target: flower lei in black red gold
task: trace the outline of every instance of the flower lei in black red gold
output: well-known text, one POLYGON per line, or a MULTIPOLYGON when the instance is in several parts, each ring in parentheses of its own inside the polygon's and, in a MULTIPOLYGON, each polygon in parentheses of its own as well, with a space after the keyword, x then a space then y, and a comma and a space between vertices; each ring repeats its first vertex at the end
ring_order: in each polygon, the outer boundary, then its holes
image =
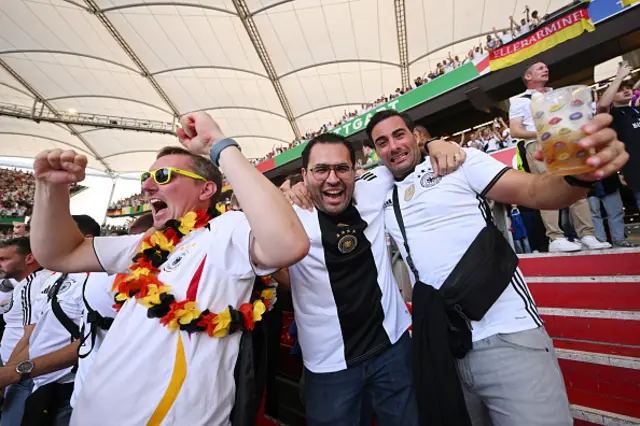
POLYGON ((238 330, 252 330, 255 324, 269 308, 275 296, 275 291, 268 286, 271 277, 265 277, 260 280, 260 285, 256 286, 253 303, 244 303, 237 310, 230 306, 220 313, 199 310, 196 301, 191 300, 177 301, 173 295, 169 293, 171 287, 164 284, 157 277, 161 266, 168 258, 182 238, 194 230, 207 226, 211 217, 205 212, 190 212, 180 219, 168 221, 164 230, 155 232, 143 239, 140 251, 134 256, 129 275, 121 274, 115 279, 112 289, 115 293, 115 309, 119 311, 123 304, 133 297, 138 303, 148 308, 147 317, 152 318, 159 318, 162 325, 166 326, 172 331, 181 330, 191 332, 206 331, 210 337, 224 337, 238 330))

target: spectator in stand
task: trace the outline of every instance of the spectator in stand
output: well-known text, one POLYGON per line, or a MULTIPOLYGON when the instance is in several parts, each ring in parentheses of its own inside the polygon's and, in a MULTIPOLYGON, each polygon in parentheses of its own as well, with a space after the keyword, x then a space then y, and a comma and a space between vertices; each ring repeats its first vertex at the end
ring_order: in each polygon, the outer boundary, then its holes
POLYGON ((28 236, 28 233, 29 229, 27 224, 23 222, 13 222, 13 238, 28 236))
MULTIPOLYGON (((522 77, 527 89, 524 95, 512 101, 509 114, 511 136, 525 140, 526 152, 526 160, 532 174, 543 174, 547 172, 545 162, 536 160, 534 154, 541 148, 537 135, 530 108, 532 94, 536 92, 545 93, 553 89, 546 87, 549 78, 549 70, 544 62, 535 62, 526 69, 522 77)), ((559 210, 544 210, 540 211, 550 242, 549 247, 549 252, 572 252, 584 249, 595 250, 612 247, 608 243, 598 241, 595 236, 595 231, 587 199, 583 198, 569 207, 574 225, 579 238, 580 244, 569 241, 559 225, 559 210)))
POLYGON ((588 195, 588 200, 595 230, 595 235, 598 240, 602 242, 607 242, 607 236, 605 232, 604 221, 601 212, 601 202, 607 214, 607 221, 613 246, 623 248, 637 247, 638 245, 630 241, 626 240, 624 225, 624 212, 622 200, 619 189, 621 184, 618 175, 615 174, 596 183, 588 195))
POLYGON ((502 45, 507 44, 513 40, 513 36, 512 29, 503 30, 501 34, 499 36, 495 27, 493 27, 493 33, 496 39, 499 40, 501 46, 502 45))
MULTIPOLYGON (((614 119, 611 126, 617 133, 619 138, 625 145, 626 149, 630 156, 629 160, 622 170, 624 180, 634 194, 639 210, 640 208, 640 98, 634 96, 631 83, 624 80, 631 74, 631 69, 628 65, 623 63, 618 69, 615 79, 599 100, 598 109, 601 113, 609 110, 614 119)), ((633 87, 639 86, 637 82, 633 87)))
POLYGON ((420 125, 416 125, 414 129, 414 134, 422 155, 427 156, 426 144, 431 138, 429 131, 425 127, 420 125))
POLYGON ((531 13, 531 17, 530 24, 531 28, 534 28, 540 25, 541 21, 538 16, 538 11, 536 10, 531 13))
POLYGON ((367 140, 366 139, 363 143, 363 152, 366 160, 365 164, 374 164, 379 162, 379 159, 371 141, 367 140))
POLYGON ((486 37, 487 42, 486 43, 486 49, 488 50, 492 50, 498 47, 499 47, 499 42, 497 36, 496 39, 492 38, 491 34, 487 34, 486 37))
POLYGON ((509 214, 509 226, 514 242, 516 253, 521 254, 525 254, 532 253, 528 239, 527 232, 524 222, 517 205, 512 204, 509 214))

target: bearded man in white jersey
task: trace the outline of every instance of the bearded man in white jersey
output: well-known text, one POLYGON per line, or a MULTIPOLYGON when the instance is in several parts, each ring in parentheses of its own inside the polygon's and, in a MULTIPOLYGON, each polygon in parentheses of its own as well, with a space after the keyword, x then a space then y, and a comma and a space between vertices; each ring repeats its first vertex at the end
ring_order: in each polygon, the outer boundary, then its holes
MULTIPOLYGON (((28 336, 25 337, 25 330, 35 324, 35 317, 33 313, 36 308, 36 300, 43 284, 53 272, 43 270, 32 254, 28 237, 20 237, 0 242, 0 273, 5 278, 11 278, 17 281, 12 292, 11 301, 3 306, 3 314, 6 325, 0 346, 0 353, 3 365, 9 364, 17 347, 25 345, 28 341, 28 336)), ((25 377, 5 387, 0 426, 19 426, 22 420, 25 402, 30 393, 34 383, 31 378, 25 377)))
POLYGON ((203 112, 184 116, 178 134, 180 141, 188 150, 172 147, 162 150, 150 170, 141 175, 142 190, 152 206, 155 232, 140 236, 135 235, 84 239, 69 215, 68 185, 84 179, 87 158, 72 151, 45 151, 37 156, 34 165, 36 191, 31 239, 43 264, 65 272, 100 271, 125 274, 113 283, 119 311, 84 382, 74 408, 70 424, 80 426, 157 425, 229 426, 236 390, 234 370, 240 349, 241 331, 252 329, 270 304, 270 292, 260 292, 252 299, 255 275, 266 275, 294 263, 307 254, 309 241, 299 220, 279 191, 245 159, 235 141, 226 137, 210 116, 203 112), (213 218, 210 214, 221 189, 221 174, 216 165, 223 169, 245 213, 232 212, 213 218))
POLYGON ((608 127, 612 117, 602 113, 582 129, 589 135, 578 142, 585 148, 595 148, 598 153, 587 161, 597 169, 591 173, 568 177, 529 174, 511 169, 482 152, 467 149, 467 160, 457 171, 445 176, 436 176, 428 159, 423 158, 413 135, 413 123, 407 115, 391 111, 383 111, 373 116, 367 127, 367 133, 384 163, 396 180, 385 201, 385 225, 402 253, 414 284, 413 309, 414 380, 422 424, 450 426, 480 425, 509 426, 556 426, 573 424, 565 388, 551 340, 545 331, 512 250, 492 224, 485 197, 502 203, 522 205, 537 209, 557 209, 569 205, 584 196, 594 181, 618 171, 629 158, 623 145, 608 127), (487 272, 506 279, 493 300, 482 300, 487 310, 479 314, 482 293, 470 301, 463 299, 455 306, 448 306, 448 297, 456 297, 451 291, 471 291, 474 287, 494 291, 496 282, 479 282, 475 277, 484 276, 485 264, 496 268, 487 272), (448 329, 455 327, 457 363, 446 349, 450 343, 448 329), (455 370, 457 369, 469 416, 465 412, 455 370), (487 237, 495 244, 491 246, 478 245, 487 237), (502 268, 506 262, 512 262, 514 269, 502 268), (475 253, 477 247, 489 249, 475 253))
MULTIPOLYGON (((382 204, 387 193, 379 188, 391 186, 394 179, 386 169, 380 168, 355 179, 355 151, 343 136, 327 133, 309 141, 302 154, 304 184, 313 207, 308 211, 295 207, 310 239, 311 249, 306 257, 288 269, 290 280, 276 275, 278 281, 290 284, 293 298, 295 319, 304 363, 304 392, 306 403, 306 420, 310 426, 347 426, 371 424, 372 404, 380 426, 406 426, 419 425, 412 383, 409 328, 411 319, 393 275, 384 230, 382 204)), ((454 158, 460 151, 457 146, 437 140, 432 147, 432 153, 440 147, 438 158, 446 168, 464 160, 464 155, 454 158)))

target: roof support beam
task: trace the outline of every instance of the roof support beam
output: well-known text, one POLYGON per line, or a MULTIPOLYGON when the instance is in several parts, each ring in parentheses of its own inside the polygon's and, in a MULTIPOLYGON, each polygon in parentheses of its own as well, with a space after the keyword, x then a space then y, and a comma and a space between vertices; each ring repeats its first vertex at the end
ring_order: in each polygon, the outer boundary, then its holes
POLYGON ((254 21, 248 6, 245 0, 232 0, 238 14, 263 65, 281 103, 296 139, 300 139, 301 135, 289 102, 286 96, 271 60, 254 21))
POLYGON ((406 88, 411 86, 409 71, 409 64, 408 43, 407 36, 405 0, 394 0, 394 4, 395 14, 398 49, 400 61, 401 73, 402 87, 406 88))
MULTIPOLYGON (((15 79, 30 92, 37 102, 41 102, 45 106, 56 116, 60 116, 60 113, 35 89, 27 82, 7 64, 0 58, 0 67, 4 68, 15 79)), ((106 162, 102 158, 91 146, 85 138, 71 125, 66 125, 66 127, 70 132, 73 135, 82 141, 82 142, 98 161, 104 165, 108 174, 113 172, 106 162)))
POLYGON ((175 105, 153 77, 150 72, 133 50, 116 29, 115 27, 96 3, 95 0, 84 0, 93 13, 105 27, 116 41, 133 61, 139 69, 143 77, 147 79, 159 95, 165 102, 176 117, 180 117, 180 113, 175 105))

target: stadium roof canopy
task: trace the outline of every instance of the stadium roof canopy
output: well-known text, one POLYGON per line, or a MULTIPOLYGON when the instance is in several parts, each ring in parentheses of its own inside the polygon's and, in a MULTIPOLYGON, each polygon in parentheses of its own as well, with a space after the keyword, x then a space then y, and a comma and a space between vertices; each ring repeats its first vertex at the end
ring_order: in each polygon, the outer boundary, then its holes
MULTIPOLYGON (((509 14, 520 19, 526 4, 543 15, 564 6, 567 0, 141 0, 1 0, 0 5, 0 104, 58 118, 74 114, 131 118, 171 126, 175 117, 190 111, 205 110, 215 117, 225 133, 238 139, 248 157, 261 158, 275 146, 290 142, 297 136, 340 118, 345 110, 355 110, 434 68, 449 53, 462 57, 494 27, 507 27, 509 14)), ((88 154, 95 169, 119 172, 146 170, 159 147, 177 142, 170 134, 43 122, 0 116, 0 155, 32 157, 42 149, 71 146, 88 154)))

